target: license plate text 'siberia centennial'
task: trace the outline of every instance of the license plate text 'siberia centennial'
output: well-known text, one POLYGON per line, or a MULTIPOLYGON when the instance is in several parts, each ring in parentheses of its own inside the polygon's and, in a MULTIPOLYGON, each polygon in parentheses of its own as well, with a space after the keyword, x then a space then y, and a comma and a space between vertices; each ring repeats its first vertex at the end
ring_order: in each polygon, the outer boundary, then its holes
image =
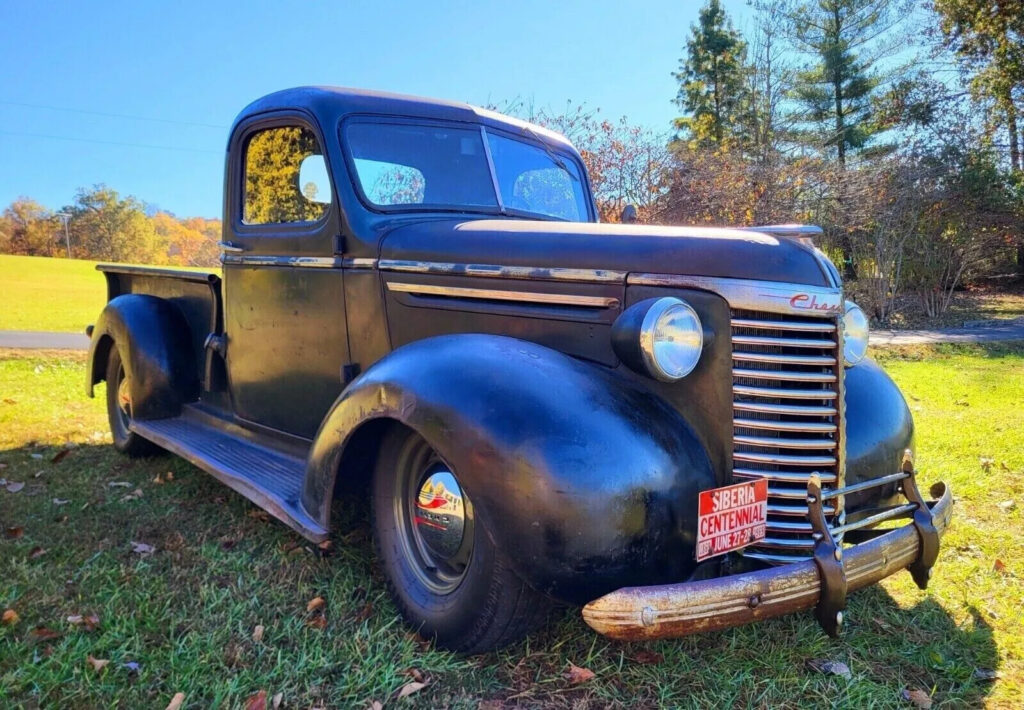
POLYGON ((767 478, 705 491, 700 493, 699 502, 698 537, 695 556, 698 561, 744 547, 765 537, 765 526, 767 511, 767 478))

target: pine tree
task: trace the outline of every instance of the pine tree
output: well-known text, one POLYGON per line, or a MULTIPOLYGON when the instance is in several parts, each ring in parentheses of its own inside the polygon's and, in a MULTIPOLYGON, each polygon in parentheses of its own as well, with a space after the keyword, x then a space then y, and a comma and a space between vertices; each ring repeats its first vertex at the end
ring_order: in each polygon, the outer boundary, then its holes
POLYGON ((889 31, 903 19, 906 3, 893 3, 889 0, 815 0, 798 4, 790 13, 791 35, 796 47, 810 57, 811 64, 797 75, 794 97, 801 106, 800 119, 806 127, 803 137, 813 145, 833 151, 841 167, 846 165, 848 153, 866 148, 881 129, 871 121, 871 102, 881 81, 878 62, 895 50, 889 31))
POLYGON ((688 138, 703 144, 722 146, 735 137, 742 107, 744 83, 746 45, 728 17, 718 0, 710 0, 700 11, 698 23, 691 26, 691 37, 686 46, 686 58, 680 60, 680 70, 672 74, 680 84, 675 102, 687 114, 675 121, 677 128, 686 132, 688 138))

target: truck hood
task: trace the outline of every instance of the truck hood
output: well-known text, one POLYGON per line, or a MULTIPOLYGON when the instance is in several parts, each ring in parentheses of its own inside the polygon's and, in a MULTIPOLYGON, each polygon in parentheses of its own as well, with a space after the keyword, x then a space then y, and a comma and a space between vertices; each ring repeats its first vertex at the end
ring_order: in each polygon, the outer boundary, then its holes
POLYGON ((380 247, 380 259, 425 262, 551 268, 568 268, 747 279, 826 286, 828 282, 821 265, 811 248, 794 240, 738 229, 560 222, 511 219, 444 219, 401 224, 385 234, 380 247))

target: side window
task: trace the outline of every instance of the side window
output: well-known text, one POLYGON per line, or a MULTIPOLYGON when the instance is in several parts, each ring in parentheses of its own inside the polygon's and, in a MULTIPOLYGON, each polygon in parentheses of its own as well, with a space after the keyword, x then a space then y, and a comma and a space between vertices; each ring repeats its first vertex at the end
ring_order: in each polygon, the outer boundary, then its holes
POLYGON ((301 126, 281 126, 258 131, 251 136, 246 145, 244 157, 244 189, 242 211, 242 221, 249 225, 312 222, 324 215, 331 200, 330 187, 322 151, 313 132, 301 126))

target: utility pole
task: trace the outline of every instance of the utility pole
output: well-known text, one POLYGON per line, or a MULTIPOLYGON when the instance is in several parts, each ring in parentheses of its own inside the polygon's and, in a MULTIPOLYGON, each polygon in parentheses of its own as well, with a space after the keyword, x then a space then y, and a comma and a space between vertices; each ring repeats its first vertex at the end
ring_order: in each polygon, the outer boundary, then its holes
POLYGON ((71 215, 65 212, 55 213, 61 220, 63 224, 66 240, 67 258, 71 259, 72 258, 68 225, 71 215))

